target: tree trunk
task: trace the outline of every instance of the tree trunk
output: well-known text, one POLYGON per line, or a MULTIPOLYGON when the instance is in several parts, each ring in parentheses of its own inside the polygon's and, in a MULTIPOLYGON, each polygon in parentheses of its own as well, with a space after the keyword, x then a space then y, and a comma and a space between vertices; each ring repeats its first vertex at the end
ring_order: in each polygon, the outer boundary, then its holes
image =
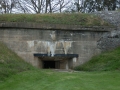
POLYGON ((46 0, 46 2, 45 13, 47 13, 48 4, 48 0, 46 0))

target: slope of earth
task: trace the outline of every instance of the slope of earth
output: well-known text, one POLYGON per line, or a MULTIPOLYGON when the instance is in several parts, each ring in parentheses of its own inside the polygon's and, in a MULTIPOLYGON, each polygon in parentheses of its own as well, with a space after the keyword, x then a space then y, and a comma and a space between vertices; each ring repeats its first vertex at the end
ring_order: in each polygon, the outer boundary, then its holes
POLYGON ((94 56, 91 60, 84 64, 75 68, 76 70, 85 71, 112 71, 116 70, 120 71, 120 47, 119 47, 115 49, 114 50, 105 52, 97 56, 94 56))
POLYGON ((13 52, 7 48, 4 44, 0 42, 0 82, 1 82, 7 78, 7 77, 11 77, 10 76, 15 74, 18 73, 25 71, 34 69, 32 66, 27 63, 26 63, 19 57, 13 52))

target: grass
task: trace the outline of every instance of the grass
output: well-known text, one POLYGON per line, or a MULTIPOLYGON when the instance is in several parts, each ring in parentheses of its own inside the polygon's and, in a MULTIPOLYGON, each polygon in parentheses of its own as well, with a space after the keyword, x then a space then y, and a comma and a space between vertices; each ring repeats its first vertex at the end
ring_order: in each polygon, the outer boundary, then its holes
POLYGON ((0 22, 33 22, 45 24, 59 24, 70 25, 74 25, 89 26, 107 26, 111 25, 109 24, 100 18, 96 16, 89 14, 78 13, 68 14, 63 13, 61 14, 8 14, 0 15, 0 22))
POLYGON ((120 90, 120 76, 119 72, 116 71, 112 72, 82 72, 70 73, 66 72, 66 73, 61 72, 57 72, 50 70, 33 70, 35 71, 30 71, 24 72, 14 75, 6 80, 5 82, 0 83, 0 90, 120 90))
POLYGON ((116 48, 116 49, 111 51, 105 52, 97 56, 94 56, 91 60, 84 64, 75 68, 76 70, 85 71, 113 71, 111 70, 115 71, 113 70, 119 70, 120 72, 120 47, 116 48))
POLYGON ((6 79, 8 77, 14 74, 25 71, 29 70, 34 69, 32 66, 27 63, 26 63, 19 57, 13 52, 7 48, 4 44, 0 42, 0 81, 2 81, 6 79))
MULTIPOLYGON (((120 72, 115 70, 109 71, 103 72, 105 71, 87 72, 65 72, 59 72, 52 70, 45 70, 37 69, 31 66, 30 64, 26 63, 19 57, 13 52, 6 47, 3 43, 0 43, 0 90, 120 90, 120 72)), ((118 56, 120 54, 116 52, 120 51, 119 50, 120 48, 117 48, 119 49, 114 51, 114 53, 117 53, 118 56)))

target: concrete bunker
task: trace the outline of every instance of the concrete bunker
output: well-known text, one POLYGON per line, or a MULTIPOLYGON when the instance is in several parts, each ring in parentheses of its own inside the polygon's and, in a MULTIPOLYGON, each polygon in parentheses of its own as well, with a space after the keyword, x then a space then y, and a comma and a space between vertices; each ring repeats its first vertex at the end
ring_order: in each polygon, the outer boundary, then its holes
POLYGON ((73 68, 75 63, 76 63, 78 58, 78 54, 56 54, 53 56, 48 56, 48 54, 34 54, 34 57, 37 58, 39 64, 38 65, 39 68, 46 69, 72 69, 73 68))
POLYGON ((27 23, 20 23, 12 22, 14 23, 9 22, 11 23, 0 23, 0 41, 4 42, 7 46, 9 48, 12 50, 16 53, 27 62, 32 64, 34 66, 40 68, 45 68, 64 69, 71 69, 86 62, 90 60, 91 57, 100 53, 104 48, 104 46, 102 50, 101 46, 104 44, 102 43, 107 43, 107 42, 103 40, 101 44, 101 40, 108 32, 108 34, 111 33, 112 30, 116 30, 116 28, 112 27, 100 26, 86 27, 79 25, 55 25, 47 24, 27 23), (79 58, 78 56, 79 54, 79 58))

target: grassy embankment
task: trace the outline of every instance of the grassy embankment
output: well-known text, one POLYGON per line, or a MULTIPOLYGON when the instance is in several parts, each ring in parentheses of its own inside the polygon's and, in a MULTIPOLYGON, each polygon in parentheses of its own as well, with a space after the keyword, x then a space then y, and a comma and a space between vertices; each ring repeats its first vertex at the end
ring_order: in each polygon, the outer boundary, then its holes
POLYGON ((24 71, 28 71, 29 70, 34 69, 32 66, 27 63, 26 63, 19 57, 13 52, 7 48, 4 44, 0 42, 0 81, 4 80, 8 77, 14 74, 19 73, 24 71))
MULTIPOLYGON (((114 63, 113 62, 113 61, 119 63, 118 61, 119 60, 120 48, 117 48, 115 51, 107 53, 102 54, 98 59, 101 57, 103 57, 104 58, 99 60, 96 62, 97 61, 92 62, 94 63, 96 68, 96 72, 58 72, 50 70, 39 70, 26 63, 14 53, 5 46, 4 44, 0 43, 0 90, 120 90, 120 72, 115 70, 119 68, 118 64, 114 63), (110 70, 105 72, 101 71, 97 71, 97 69, 99 70, 96 65, 98 62, 99 64, 97 65, 104 65, 100 62, 107 62, 109 61, 103 61, 105 60, 104 57, 106 57, 107 60, 108 58, 110 63, 106 66, 113 68, 108 69, 110 70), (111 58, 114 56, 114 57, 112 60, 111 58), (115 58, 117 59, 114 59, 115 58), (113 67, 114 66, 116 67, 113 67)), ((108 67, 104 67, 102 68, 106 68, 108 67)), ((105 64, 107 63, 103 63, 105 64)))
POLYGON ((0 22, 33 22, 45 24, 59 24, 70 25, 74 25, 89 26, 109 26, 109 24, 100 18, 96 16, 88 14, 76 13, 71 14, 67 14, 63 13, 64 14, 8 14, 0 15, 0 22))
POLYGON ((86 63, 82 65, 75 68, 76 70, 85 71, 109 71, 116 70, 120 71, 120 47, 116 48, 116 49, 111 51, 105 52, 97 56, 92 57, 92 59, 86 63))

